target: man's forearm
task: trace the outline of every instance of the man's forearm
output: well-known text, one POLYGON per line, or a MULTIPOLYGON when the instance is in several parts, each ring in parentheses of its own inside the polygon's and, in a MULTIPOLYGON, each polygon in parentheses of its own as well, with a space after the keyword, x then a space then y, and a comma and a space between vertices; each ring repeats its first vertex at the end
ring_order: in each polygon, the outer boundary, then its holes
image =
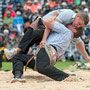
POLYGON ((44 32, 44 34, 42 40, 46 40, 49 35, 51 31, 50 29, 46 28, 44 32))
POLYGON ((85 49, 83 42, 82 41, 76 44, 76 45, 78 49, 85 58, 85 60, 88 56, 88 55, 85 49))

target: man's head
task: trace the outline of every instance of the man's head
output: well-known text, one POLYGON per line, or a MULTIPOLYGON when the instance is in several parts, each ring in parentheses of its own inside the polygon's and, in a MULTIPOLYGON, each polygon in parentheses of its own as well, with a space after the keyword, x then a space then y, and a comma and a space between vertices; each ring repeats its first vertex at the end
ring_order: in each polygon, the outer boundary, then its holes
POLYGON ((33 5, 32 4, 32 1, 30 1, 28 0, 26 4, 29 6, 33 5))
POLYGON ((7 8, 7 10, 12 11, 12 5, 9 5, 7 8))
POLYGON ((87 25, 89 21, 89 16, 85 13, 78 13, 75 17, 75 18, 72 24, 76 29, 79 28, 84 28, 86 24, 87 25))
POLYGON ((82 36, 84 31, 83 28, 79 27, 81 28, 78 28, 76 33, 74 33, 74 38, 78 38, 82 36))
POLYGON ((9 11, 7 11, 7 17, 11 17, 11 12, 9 11))
POLYGON ((17 11, 16 14, 17 16, 21 16, 21 12, 17 11))

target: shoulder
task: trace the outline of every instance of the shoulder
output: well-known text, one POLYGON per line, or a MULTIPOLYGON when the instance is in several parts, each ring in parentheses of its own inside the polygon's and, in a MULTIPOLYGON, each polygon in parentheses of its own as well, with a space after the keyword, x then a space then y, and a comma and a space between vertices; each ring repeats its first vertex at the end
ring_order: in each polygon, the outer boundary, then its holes
POLYGON ((75 14, 75 12, 73 10, 69 9, 61 9, 60 12, 66 12, 68 15, 68 13, 72 13, 75 14))

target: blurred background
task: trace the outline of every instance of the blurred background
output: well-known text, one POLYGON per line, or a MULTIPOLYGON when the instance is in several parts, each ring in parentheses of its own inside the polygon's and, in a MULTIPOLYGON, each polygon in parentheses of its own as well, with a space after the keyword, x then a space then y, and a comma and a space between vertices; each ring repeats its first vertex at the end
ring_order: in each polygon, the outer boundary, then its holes
MULTIPOLYGON (((90 18, 90 0, 0 0, 0 69, 2 66, 2 62, 8 62, 7 58, 4 55, 3 49, 4 50, 6 48, 10 49, 14 47, 18 47, 19 42, 23 36, 25 31, 26 31, 29 26, 36 17, 39 16, 43 17, 43 16, 51 11, 59 9, 71 9, 76 13, 82 12, 86 12, 89 16, 90 18)), ((84 57, 81 54, 77 49, 73 43, 69 46, 69 47, 62 59, 61 61, 85 61, 84 57)), ((84 33, 82 37, 81 37, 85 44, 85 47, 88 54, 90 55, 90 21, 87 26, 84 29, 84 33)), ((36 45, 35 45, 30 48, 29 53, 34 53, 36 49, 36 45)))

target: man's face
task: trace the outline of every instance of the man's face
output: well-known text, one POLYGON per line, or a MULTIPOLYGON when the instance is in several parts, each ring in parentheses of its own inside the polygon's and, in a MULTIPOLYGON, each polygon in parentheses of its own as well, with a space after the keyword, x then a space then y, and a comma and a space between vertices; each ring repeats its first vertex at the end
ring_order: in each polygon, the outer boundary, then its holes
POLYGON ((81 19, 80 15, 76 15, 76 16, 72 24, 76 29, 81 27, 84 28, 85 26, 84 20, 81 19))
POLYGON ((7 17, 10 17, 11 15, 12 14, 7 14, 7 17))

